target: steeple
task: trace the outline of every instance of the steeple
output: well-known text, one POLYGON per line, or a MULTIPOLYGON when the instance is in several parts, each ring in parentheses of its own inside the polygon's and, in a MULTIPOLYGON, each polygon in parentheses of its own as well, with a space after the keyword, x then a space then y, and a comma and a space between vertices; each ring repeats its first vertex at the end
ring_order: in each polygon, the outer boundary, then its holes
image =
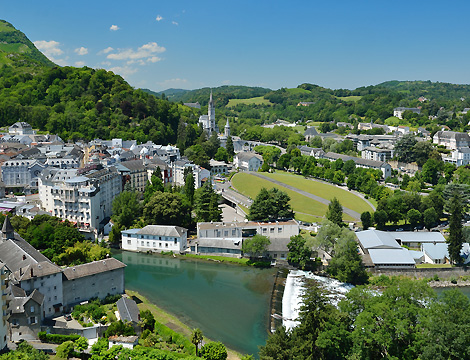
POLYGON ((210 95, 209 106, 213 107, 211 106, 213 106, 213 102, 212 89, 211 90, 210 95))
POLYGON ((14 230, 9 219, 9 218, 8 214, 5 218, 4 223, 2 229, 2 238, 3 240, 14 239, 14 230))
POLYGON ((224 135, 227 139, 230 135, 230 129, 229 120, 227 117, 227 121, 226 124, 224 128, 224 135))

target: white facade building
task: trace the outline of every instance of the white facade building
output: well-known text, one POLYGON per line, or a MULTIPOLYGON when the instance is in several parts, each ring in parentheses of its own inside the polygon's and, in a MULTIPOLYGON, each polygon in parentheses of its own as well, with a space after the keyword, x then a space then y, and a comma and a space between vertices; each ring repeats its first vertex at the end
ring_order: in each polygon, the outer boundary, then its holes
POLYGON ((156 225, 148 225, 141 229, 130 229, 122 231, 122 247, 124 250, 135 251, 152 251, 157 252, 166 251, 181 252, 185 250, 187 245, 187 229, 178 226, 156 225))
POLYGON ((30 124, 25 122, 17 122, 10 126, 9 129, 9 134, 12 135, 34 135, 35 133, 32 128, 30 124))
POLYGON ((233 163, 235 168, 237 168, 242 171, 257 171, 263 164, 263 160, 262 156, 254 153, 248 152, 238 152, 234 157, 233 163))
POLYGON ((394 108, 393 116, 398 118, 401 119, 402 119, 403 113, 406 111, 410 111, 414 113, 420 114, 421 110, 418 108, 412 108, 400 107, 396 107, 398 108, 394 108))
POLYGON ((38 178, 41 173, 46 166, 40 162, 36 160, 9 160, 5 161, 1 167, 2 176, 2 180, 7 187, 32 187, 34 188, 38 186, 38 178))
POLYGON ((212 92, 211 90, 210 98, 208 106, 208 115, 201 115, 199 118, 199 123, 201 123, 204 130, 210 134, 214 132, 218 133, 218 128, 215 119, 215 108, 213 103, 212 92))
POLYGON ((459 149, 453 150, 450 155, 442 158, 444 162, 447 162, 455 164, 457 166, 467 165, 470 164, 470 148, 461 148, 459 149))
POLYGON ((433 143, 439 145, 445 146, 447 149, 451 149, 466 148, 470 147, 470 137, 468 133, 463 133, 451 131, 437 131, 433 137, 433 143))
POLYGON ((88 168, 76 170, 61 170, 55 169, 51 170, 47 169, 39 179, 39 194, 43 210, 47 211, 53 215, 70 221, 77 224, 83 228, 99 229, 99 225, 102 220, 112 215, 112 201, 122 190, 122 179, 119 173, 114 167, 102 168, 99 166, 93 166, 88 168))

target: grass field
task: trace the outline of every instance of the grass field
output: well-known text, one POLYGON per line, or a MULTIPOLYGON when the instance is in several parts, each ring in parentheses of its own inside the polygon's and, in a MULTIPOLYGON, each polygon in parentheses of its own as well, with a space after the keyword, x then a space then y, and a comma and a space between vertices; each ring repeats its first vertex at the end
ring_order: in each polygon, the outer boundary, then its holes
MULTIPOLYGON (((261 189, 264 187, 268 189, 275 187, 277 187, 286 192, 291 198, 291 205, 296 214, 296 219, 309 222, 315 222, 320 220, 326 213, 328 207, 325 205, 284 187, 277 186, 267 180, 256 177, 256 176, 245 173, 237 173, 232 179, 232 184, 235 189, 244 195, 254 199, 261 189)), ((347 221, 355 220, 353 218, 345 214, 344 213, 343 219, 347 221)))
POLYGON ((311 121, 306 124, 309 126, 320 126, 321 123, 322 125, 322 122, 311 121))
POLYGON ((311 93, 311 91, 305 89, 299 88, 290 88, 285 90, 291 94, 298 94, 311 93))
POLYGON ((362 96, 348 96, 346 97, 336 97, 339 99, 345 101, 356 102, 361 99, 362 96))
POLYGON ((416 267, 419 268, 450 268, 453 266, 450 264, 416 264, 416 267))
POLYGON ((330 200, 336 197, 344 207, 360 213, 367 211, 373 211, 373 209, 362 199, 348 191, 339 188, 335 186, 316 181, 305 179, 303 176, 290 174, 283 172, 277 172, 275 173, 264 173, 265 176, 281 182, 325 199, 330 200))
POLYGON ((261 96, 260 97, 256 97, 247 99, 230 99, 228 105, 227 103, 226 107, 231 107, 235 106, 239 104, 246 104, 248 105, 253 104, 258 105, 262 104, 269 105, 273 105, 270 101, 261 96))

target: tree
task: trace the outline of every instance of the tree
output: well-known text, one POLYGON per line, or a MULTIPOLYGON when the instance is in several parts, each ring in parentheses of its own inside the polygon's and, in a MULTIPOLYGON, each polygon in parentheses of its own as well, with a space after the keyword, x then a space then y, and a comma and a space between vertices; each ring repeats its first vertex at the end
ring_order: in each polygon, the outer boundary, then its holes
POLYGON ((184 194, 190 203, 192 208, 194 203, 195 183, 194 176, 192 172, 193 171, 191 171, 186 174, 185 179, 184 190, 183 188, 184 194))
POLYGON ((406 217, 410 223, 410 224, 413 230, 417 225, 421 221, 422 215, 420 211, 415 209, 410 209, 407 213, 406 217))
POLYGON ((341 238, 336 241, 334 255, 330 261, 327 268, 327 272, 332 276, 340 281, 353 284, 354 285, 361 285, 367 282, 368 276, 359 254, 356 241, 350 238, 341 238))
POLYGON ((189 227, 191 220, 190 206, 189 201, 184 198, 180 193, 165 193, 157 191, 150 200, 144 207, 143 216, 147 224, 174 225, 189 227))
POLYGON ((111 336, 118 335, 128 336, 135 335, 135 331, 131 324, 125 323, 121 320, 114 322, 111 323, 105 333, 105 337, 108 338, 111 336))
POLYGON ((422 177, 423 181, 436 185, 439 179, 444 167, 444 163, 442 161, 438 161, 434 159, 428 159, 424 164, 422 168, 422 177))
POLYGON ((134 222, 141 214, 142 209, 139 201, 137 197, 137 192, 131 191, 124 191, 117 195, 114 199, 112 205, 113 214, 112 219, 118 224, 116 225, 122 226, 127 229, 132 226, 134 222))
POLYGON ((400 161, 408 163, 415 161, 415 157, 414 154, 413 149, 417 142, 414 135, 412 133, 406 134, 395 144, 395 157, 400 161))
POLYGON ((232 137, 230 135, 227 139, 226 146, 227 153, 230 160, 232 160, 234 155, 235 155, 233 143, 232 137))
POLYGON ((219 207, 219 196, 214 190, 209 180, 201 188, 197 190, 195 198, 195 208, 196 218, 198 222, 207 222, 214 221, 216 222, 221 221, 221 217, 222 211, 219 207))
POLYGON ((190 339, 192 344, 195 345, 196 351, 196 356, 198 356, 198 351, 199 345, 203 340, 203 335, 201 330, 197 328, 195 330, 194 328, 191 335, 191 339, 190 339))
POLYGON ((226 360, 227 358, 227 351, 225 345, 219 342, 209 342, 201 348, 201 350, 200 354, 204 359, 209 360, 226 360))
POLYGON ((154 331, 155 323, 155 319, 153 315, 150 311, 151 310, 141 310, 140 313, 140 318, 142 322, 142 329, 145 330, 149 330, 152 332, 154 331))
POLYGON ((307 241, 307 246, 316 250, 321 250, 330 256, 334 256, 334 251, 335 245, 338 239, 344 238, 348 238, 354 240, 354 233, 346 228, 341 227, 334 223, 328 220, 324 220, 321 225, 322 225, 317 235, 314 239, 307 241))
POLYGON ((330 221, 338 225, 338 226, 342 226, 343 225, 342 218, 343 214, 343 210, 341 205, 339 201, 335 196, 330 202, 328 206, 328 209, 326 214, 326 218, 330 221))
POLYGON ((61 359, 68 359, 72 354, 74 350, 74 342, 72 341, 65 341, 56 348, 56 358, 61 359))
POLYGON ((251 205, 248 217, 250 220, 257 221, 273 221, 281 219, 291 219, 294 217, 294 213, 289 203, 290 199, 287 193, 275 188, 268 190, 266 188, 262 188, 251 205))
POLYGON ((271 243, 268 237, 262 235, 256 234, 252 238, 248 238, 243 240, 242 247, 242 252, 245 254, 250 254, 250 258, 258 258, 266 253, 269 245, 271 243))
POLYGON ((372 217, 370 213, 371 212, 366 211, 361 214, 361 220, 363 228, 363 230, 367 230, 372 224, 372 217))
POLYGON ((310 259, 311 251, 306 245, 306 241, 301 235, 291 236, 290 241, 287 245, 288 250, 289 250, 287 258, 287 262, 299 265, 301 268, 305 268, 310 259))
POLYGON ((225 162, 227 163, 228 161, 228 154, 226 149, 222 147, 219 147, 214 157, 215 160, 225 162))
POLYGON ((144 191, 144 199, 145 203, 149 201, 152 195, 157 191, 163 192, 164 190, 164 186, 163 181, 161 178, 161 172, 154 171, 149 182, 148 180, 144 191), (160 176, 157 175, 159 174, 160 176))
POLYGON ((88 339, 82 336, 80 336, 80 338, 76 340, 75 339, 74 346, 75 350, 81 353, 82 352, 88 349, 89 343, 88 344, 88 339))
POLYGON ((374 214, 373 221, 374 219, 374 223, 376 223, 378 229, 380 230, 384 229, 386 223, 388 219, 388 215, 386 211, 382 210, 377 210, 374 214))
POLYGON ((423 214, 423 222, 425 227, 429 230, 436 225, 439 219, 438 215, 436 211, 433 207, 426 209, 423 214))
POLYGON ((462 262, 462 258, 460 254, 462 248, 463 240, 462 225, 463 213, 463 209, 462 200, 458 191, 456 189, 449 201, 449 236, 446 241, 448 244, 448 250, 451 263, 455 264, 459 264, 462 262))

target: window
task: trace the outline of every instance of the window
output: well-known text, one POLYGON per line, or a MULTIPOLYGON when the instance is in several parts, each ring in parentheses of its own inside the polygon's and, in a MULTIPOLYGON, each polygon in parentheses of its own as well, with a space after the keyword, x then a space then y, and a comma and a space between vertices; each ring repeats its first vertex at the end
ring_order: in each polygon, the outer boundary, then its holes
POLYGON ((159 245, 160 249, 162 247, 162 243, 160 241, 159 245))
POLYGON ((57 296, 54 296, 54 300, 57 300, 57 296))
POLYGON ((165 247, 167 248, 168 247, 168 243, 165 243, 165 247))
POLYGON ((141 241, 141 246, 144 246, 144 241, 141 241))
POLYGON ((131 245, 131 241, 129 238, 127 241, 128 246, 129 245, 131 245))
POLYGON ((150 247, 150 245, 148 241, 147 242, 147 247, 150 247))
POLYGON ((31 306, 30 308, 30 312, 33 313, 35 312, 35 310, 34 306, 31 306))
POLYGON ((274 228, 270 228, 270 233, 274 233, 274 228))
POLYGON ((232 229, 232 236, 235 236, 236 234, 236 230, 234 229, 232 229))
POLYGON ((174 243, 176 246, 177 242, 177 238, 174 239, 174 243))
POLYGON ((282 231, 282 227, 278 227, 278 233, 281 233, 282 231))
POLYGON ((29 323, 32 324, 36 324, 36 318, 37 317, 33 316, 31 318, 30 316, 29 323))
POLYGON ((268 232, 267 231, 267 228, 263 228, 262 231, 264 233, 268 232))

